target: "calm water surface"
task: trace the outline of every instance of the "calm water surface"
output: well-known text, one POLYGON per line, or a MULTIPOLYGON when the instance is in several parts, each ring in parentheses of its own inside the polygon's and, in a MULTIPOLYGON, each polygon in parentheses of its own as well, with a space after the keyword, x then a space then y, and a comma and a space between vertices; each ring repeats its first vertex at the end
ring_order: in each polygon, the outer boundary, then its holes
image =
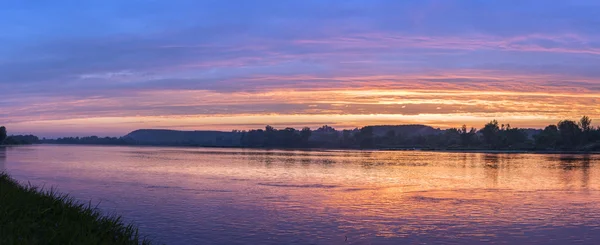
POLYGON ((140 226, 141 232, 158 242, 168 244, 483 244, 600 244, 600 155, 439 153, 425 152, 306 151, 194 148, 73 146, 38 145, 0 149, 0 167, 20 181, 29 181, 35 185, 53 186, 83 201, 99 202, 105 212, 117 213, 140 226))

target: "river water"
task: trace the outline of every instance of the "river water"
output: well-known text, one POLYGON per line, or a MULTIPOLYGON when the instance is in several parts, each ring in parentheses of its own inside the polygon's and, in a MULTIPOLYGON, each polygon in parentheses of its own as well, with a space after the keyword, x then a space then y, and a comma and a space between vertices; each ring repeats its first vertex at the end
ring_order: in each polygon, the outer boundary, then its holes
POLYGON ((0 167, 20 181, 47 187, 53 187, 82 201, 97 203, 104 212, 122 214, 127 221, 137 223, 142 234, 159 243, 170 244, 600 244, 600 155, 514 154, 455 153, 406 151, 298 151, 202 148, 134 147, 44 145, 0 148, 0 167))

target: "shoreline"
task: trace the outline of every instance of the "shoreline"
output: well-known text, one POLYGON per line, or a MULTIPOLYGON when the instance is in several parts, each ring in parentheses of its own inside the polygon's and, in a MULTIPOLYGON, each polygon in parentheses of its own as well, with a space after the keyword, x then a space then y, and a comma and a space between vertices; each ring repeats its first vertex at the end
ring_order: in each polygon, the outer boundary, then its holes
MULTIPOLYGON (((566 154, 595 155, 600 154, 600 151, 588 151, 566 150, 504 150, 482 149, 442 149, 420 148, 415 147, 413 148, 377 148, 369 149, 347 148, 281 148, 275 147, 271 148, 255 147, 242 147, 220 146, 203 146, 167 145, 137 145, 129 144, 125 145, 103 144, 59 144, 44 143, 40 144, 28 144, 31 145, 44 145, 67 146, 96 146, 117 147, 121 147, 125 146, 130 147, 156 147, 179 148, 209 148, 232 149, 243 149, 266 150, 298 151, 411 151, 434 152, 463 153, 475 153, 498 154, 566 154)), ((27 145, 3 145, 2 147, 29 146, 27 145)))
POLYGON ((148 245, 152 243, 149 240, 140 236, 137 227, 132 224, 126 224, 120 215, 107 215, 102 213, 90 203, 80 203, 68 195, 59 193, 54 188, 46 189, 20 183, 12 178, 5 172, 0 171, 0 214, 0 235, 0 244, 36 244, 40 243, 61 244, 140 244, 148 245))
POLYGON ((600 151, 572 151, 558 150, 554 151, 554 150, 550 151, 546 150, 456 150, 446 149, 444 150, 421 150, 419 151, 438 152, 463 153, 475 153, 498 154, 572 154, 589 155, 593 155, 600 154, 600 151))

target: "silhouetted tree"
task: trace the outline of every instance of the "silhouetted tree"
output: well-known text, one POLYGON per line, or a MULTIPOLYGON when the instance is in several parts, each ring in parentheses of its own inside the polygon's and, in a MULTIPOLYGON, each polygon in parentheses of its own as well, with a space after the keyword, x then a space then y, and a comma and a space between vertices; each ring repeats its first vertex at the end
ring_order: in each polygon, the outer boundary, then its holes
POLYGON ((557 144, 560 140, 560 134, 557 126, 555 125, 550 125, 544 128, 544 130, 534 137, 535 139, 535 143, 536 147, 545 149, 554 148, 555 148, 557 144))
POLYGON ((276 142, 276 132, 277 130, 272 127, 273 126, 267 125, 265 128, 265 141, 264 145, 268 147, 277 147, 276 142))
POLYGON ((580 136, 580 142, 578 142, 582 144, 586 144, 589 142, 593 141, 593 129, 591 125, 592 120, 587 116, 583 116, 580 120, 578 124, 580 127, 582 132, 580 136))
POLYGON ((592 120, 587 116, 584 116, 580 119, 579 124, 579 125, 582 131, 584 132, 588 132, 592 130, 591 124, 592 120))
POLYGON ((246 147, 276 147, 291 148, 308 147, 312 132, 307 126, 300 131, 290 127, 280 130, 278 130, 270 126, 266 126, 264 130, 251 130, 247 132, 242 132, 239 145, 246 147))
POLYGON ((563 148, 570 149, 575 148, 578 143, 578 140, 581 133, 581 130, 579 126, 576 122, 569 120, 564 120, 559 122, 557 126, 560 134, 560 144, 563 148))
MULTIPOLYGON (((578 122, 567 120, 561 121, 556 125, 549 125, 543 130, 514 128, 509 124, 500 124, 495 120, 491 121, 478 131, 474 128, 469 128, 465 125, 459 128, 452 128, 445 130, 436 129, 422 125, 412 125, 394 126, 390 125, 368 126, 358 129, 338 131, 332 127, 325 125, 313 131, 308 126, 299 131, 293 128, 276 129, 271 126, 267 126, 263 129, 244 131, 234 130, 230 133, 222 132, 214 139, 201 144, 197 141, 183 140, 175 145, 202 146, 215 146, 272 147, 290 148, 307 147, 342 148, 375 148, 379 147, 412 148, 457 149, 464 147, 475 149, 571 149, 585 151, 600 150, 600 127, 592 128, 590 117, 584 116, 578 122)), ((124 137, 118 138, 90 136, 91 137, 73 137, 54 139, 43 139, 41 143, 70 144, 113 144, 117 145, 132 144, 138 144, 131 138, 124 137)), ((3 141, 8 144, 34 143, 40 141, 34 136, 12 136, 3 141)), ((6 128, 0 127, 0 140, 4 137, 6 128)))
POLYGON ((440 143, 439 141, 439 146, 446 147, 454 147, 462 143, 461 134, 461 130, 460 130, 456 128, 451 128, 446 130, 443 136, 443 141, 442 139, 440 143))
POLYGON ((312 140, 311 146, 320 147, 326 147, 330 148, 335 147, 340 147, 341 143, 340 142, 339 136, 339 132, 332 127, 328 126, 329 125, 325 125, 321 127, 320 127, 312 132, 311 137, 311 142, 312 140))
POLYGON ((359 144, 360 148, 371 148, 374 146, 373 137, 373 127, 369 126, 368 126, 361 128, 358 133, 357 137, 359 144))
POLYGON ((470 128, 472 129, 468 130, 466 125, 463 125, 459 131, 461 143, 462 146, 469 146, 473 143, 474 139, 476 136, 476 129, 474 128, 470 128))
POLYGON ((309 127, 305 127, 301 130, 300 135, 300 136, 302 143, 303 147, 308 147, 309 145, 309 140, 311 136, 312 132, 310 128, 309 127))
POLYGON ((492 121, 486 124, 480 131, 483 137, 484 142, 488 145, 494 147, 496 147, 498 142, 500 128, 498 122, 499 121, 493 120, 492 121))
POLYGON ((264 130, 260 129, 256 130, 251 130, 247 132, 244 133, 242 139, 243 140, 240 144, 243 146, 250 147, 265 147, 266 145, 265 140, 266 142, 264 130))
POLYGON ((335 128, 332 127, 327 125, 325 125, 321 127, 316 130, 316 131, 326 133, 336 132, 335 128))
POLYGON ((596 129, 591 132, 590 140, 593 142, 598 142, 596 143, 600 144, 600 127, 599 125, 596 129))
MULTIPOLYGON (((45 139, 45 138, 40 141, 41 143, 64 144, 77 144, 98 145, 130 145, 135 143, 128 141, 122 137, 119 138, 115 137, 107 137, 89 136, 87 137, 66 137, 55 139, 45 139)), ((28 140, 31 141, 40 140, 36 138, 38 137, 33 138, 29 137, 28 140)), ((34 143, 36 142, 31 142, 34 143)))
POLYGON ((0 129, 0 144, 2 144, 7 137, 7 131, 5 127, 3 126, 1 126, 0 129))
POLYGON ((356 141, 352 130, 343 130, 342 132, 342 136, 340 140, 340 147, 345 148, 350 148, 354 146, 356 142, 354 141, 356 141))
POLYGON ((8 137, 4 140, 4 144, 9 145, 19 145, 34 144, 39 143, 39 139, 37 136, 31 135, 13 135, 8 137))
POLYGON ((524 148, 528 142, 528 136, 526 132, 521 129, 517 128, 512 128, 508 123, 504 129, 504 130, 500 131, 502 142, 502 147, 509 148, 524 148))

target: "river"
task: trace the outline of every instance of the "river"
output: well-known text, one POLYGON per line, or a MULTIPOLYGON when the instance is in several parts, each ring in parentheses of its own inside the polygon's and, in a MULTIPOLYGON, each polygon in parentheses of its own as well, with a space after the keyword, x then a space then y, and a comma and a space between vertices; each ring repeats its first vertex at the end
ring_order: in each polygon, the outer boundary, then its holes
POLYGON ((453 153, 409 151, 298 151, 243 149, 99 146, 35 145, 18 147, 0 148, 0 166, 17 180, 45 187, 53 187, 82 201, 97 203, 104 212, 120 214, 128 221, 138 225, 142 234, 159 243, 174 244, 600 244, 600 155, 522 154, 453 153))

